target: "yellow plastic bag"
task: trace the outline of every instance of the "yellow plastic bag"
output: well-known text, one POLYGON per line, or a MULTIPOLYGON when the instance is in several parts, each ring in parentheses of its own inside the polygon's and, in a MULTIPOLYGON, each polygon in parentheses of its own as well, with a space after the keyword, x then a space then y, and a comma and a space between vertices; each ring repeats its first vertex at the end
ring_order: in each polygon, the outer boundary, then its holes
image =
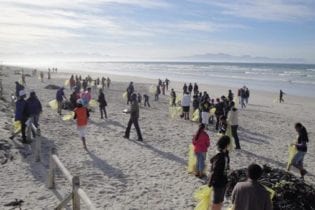
POLYGON ((169 107, 169 113, 171 118, 173 119, 179 116, 180 116, 180 115, 182 112, 182 107, 169 107))
POLYGON ((51 108, 51 109, 56 110, 58 109, 58 103, 56 99, 54 100, 53 100, 48 103, 51 108))
POLYGON ((64 84, 65 87, 68 86, 70 81, 68 80, 66 80, 64 84))
POLYGON ((287 169, 289 169, 289 168, 292 163, 293 159, 297 153, 298 152, 295 145, 290 145, 288 151, 289 155, 288 160, 287 169))
POLYGON ((68 121, 72 119, 73 119, 74 115, 75 115, 74 112, 72 112, 68 114, 63 116, 62 120, 64 121, 68 121))
POLYGON ((155 94, 157 89, 158 88, 153 85, 151 85, 149 89, 149 91, 151 94, 155 94))
POLYGON ((198 122, 199 120, 199 109, 196 109, 193 114, 192 117, 192 121, 194 122, 198 122))
POLYGON ((274 197, 276 193, 275 191, 268 187, 263 185, 267 191, 268 191, 270 195, 270 196, 271 201, 274 197))
POLYGON ((97 107, 98 106, 98 102, 94 99, 93 99, 89 101, 89 106, 93 107, 97 107))
POLYGON ((14 133, 19 133, 21 130, 21 121, 14 121, 13 125, 13 129, 14 133))
POLYGON ((189 145, 188 160, 188 165, 187 169, 188 173, 192 173, 196 172, 196 167, 197 159, 195 155, 194 149, 194 145, 190 144, 192 145, 189 145))
POLYGON ((216 108, 212 108, 211 110, 210 108, 210 116, 214 116, 215 114, 216 108))
POLYGON ((122 96, 124 98, 122 99, 127 99, 127 93, 128 95, 127 91, 125 92, 124 92, 122 96))
POLYGON ((194 199, 198 202, 197 205, 194 210, 206 210, 210 209, 211 205, 212 190, 213 189, 206 185, 203 185, 195 191, 194 195, 194 199))

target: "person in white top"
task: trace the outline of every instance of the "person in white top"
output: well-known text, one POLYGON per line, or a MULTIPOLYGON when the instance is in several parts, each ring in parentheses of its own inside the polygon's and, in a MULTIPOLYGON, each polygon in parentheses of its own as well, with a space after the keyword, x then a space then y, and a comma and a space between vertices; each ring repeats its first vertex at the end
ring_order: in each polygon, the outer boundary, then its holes
POLYGON ((237 133, 238 127, 238 110, 239 109, 235 108, 235 104, 232 100, 231 105, 231 111, 229 113, 228 120, 231 126, 232 135, 234 139, 236 147, 235 149, 241 149, 238 136, 238 131, 237 133))
POLYGON ((183 116, 185 120, 189 120, 189 114, 190 108, 191 98, 190 96, 186 91, 183 96, 181 104, 182 106, 183 112, 183 116))

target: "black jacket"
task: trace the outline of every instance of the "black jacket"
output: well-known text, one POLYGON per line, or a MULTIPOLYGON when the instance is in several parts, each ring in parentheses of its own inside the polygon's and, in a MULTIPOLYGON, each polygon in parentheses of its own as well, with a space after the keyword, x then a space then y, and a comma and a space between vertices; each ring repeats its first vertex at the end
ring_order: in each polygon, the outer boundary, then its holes
POLYGON ((224 153, 225 152, 220 152, 213 157, 210 160, 211 165, 209 183, 208 181, 209 186, 212 186, 216 188, 220 188, 225 187, 228 181, 227 174, 227 173, 229 169, 229 164, 230 160, 228 152, 224 153))
POLYGON ((297 150, 303 152, 307 152, 307 142, 309 141, 308 136, 308 135, 307 131, 305 127, 302 127, 301 131, 299 132, 298 139, 298 144, 296 146, 297 150))
POLYGON ((105 98, 105 94, 104 93, 100 93, 98 97, 99 106, 102 107, 108 106, 107 105, 107 103, 105 98))

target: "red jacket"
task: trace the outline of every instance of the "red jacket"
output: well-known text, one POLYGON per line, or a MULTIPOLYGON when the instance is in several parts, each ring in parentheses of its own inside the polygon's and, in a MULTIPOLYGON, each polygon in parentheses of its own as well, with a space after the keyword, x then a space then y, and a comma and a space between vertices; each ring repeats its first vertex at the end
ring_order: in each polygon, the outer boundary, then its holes
POLYGON ((78 107, 74 109, 74 113, 75 113, 74 119, 78 120, 77 121, 77 126, 82 127, 82 126, 86 126, 88 122, 89 114, 89 112, 87 108, 83 107, 78 107))
POLYGON ((194 137, 192 144, 193 142, 194 148, 195 153, 199 152, 203 152, 203 153, 207 152, 208 148, 210 145, 210 139, 208 135, 205 131, 201 131, 200 135, 199 135, 198 139, 195 139, 194 137))

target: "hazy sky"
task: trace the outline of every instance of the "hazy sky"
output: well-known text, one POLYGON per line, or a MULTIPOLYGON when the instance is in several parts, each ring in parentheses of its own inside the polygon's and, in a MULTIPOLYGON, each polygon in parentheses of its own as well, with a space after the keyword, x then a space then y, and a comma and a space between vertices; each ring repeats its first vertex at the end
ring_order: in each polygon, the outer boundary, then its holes
POLYGON ((315 62, 315 0, 168 0, 28 0, 0 0, 1 13, 0 18, 0 60, 5 60, 12 57, 38 59, 43 57, 47 58, 70 57, 95 57, 129 59, 166 59, 205 53, 226 53, 234 55, 242 55, 263 56, 281 58, 296 57, 305 59, 310 62, 315 62))

